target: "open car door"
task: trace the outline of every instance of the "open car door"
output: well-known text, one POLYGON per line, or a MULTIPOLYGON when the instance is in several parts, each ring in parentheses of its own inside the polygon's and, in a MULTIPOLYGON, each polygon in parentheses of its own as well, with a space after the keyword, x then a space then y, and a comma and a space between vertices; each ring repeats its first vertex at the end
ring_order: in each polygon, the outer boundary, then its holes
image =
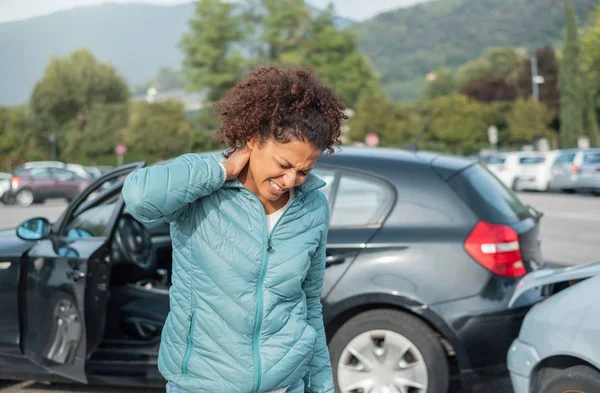
POLYGON ((51 226, 46 219, 36 218, 26 221, 17 230, 18 237, 30 240, 38 240, 37 244, 22 257, 23 273, 20 292, 21 324, 21 349, 26 356, 50 373, 74 381, 87 383, 85 367, 89 354, 96 349, 102 339, 106 317, 106 306, 109 294, 110 265, 109 242, 124 203, 120 194, 121 186, 126 175, 146 164, 139 162, 121 166, 99 178, 82 192, 68 207, 55 224, 51 226), (73 228, 83 213, 87 213, 92 223, 87 229, 73 228))

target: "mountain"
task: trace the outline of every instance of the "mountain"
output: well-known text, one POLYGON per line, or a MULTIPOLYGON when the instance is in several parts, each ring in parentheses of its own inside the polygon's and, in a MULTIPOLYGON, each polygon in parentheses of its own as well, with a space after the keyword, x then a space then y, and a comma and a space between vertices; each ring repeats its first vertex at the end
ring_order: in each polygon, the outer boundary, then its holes
MULTIPOLYGON (((132 86, 143 84, 155 76, 161 67, 179 69, 182 61, 182 54, 177 45, 182 35, 188 28, 188 20, 193 16, 195 8, 193 2, 174 6, 164 6, 148 4, 107 4, 72 9, 22 21, 4 23, 0 24, 0 52, 2 56, 0 63, 0 105, 16 105, 27 101, 36 82, 41 79, 48 63, 53 56, 64 56, 75 50, 86 47, 101 61, 112 63, 132 86)), ((337 18, 338 27, 345 27, 355 22, 346 18, 337 18)))
MULTIPOLYGON (((419 98, 425 82, 425 75, 441 67, 455 68, 484 54, 487 48, 502 46, 524 47, 531 50, 548 45, 555 46, 561 44, 564 25, 564 0, 438 0, 381 14, 359 25, 359 44, 362 52, 370 58, 374 67, 381 75, 382 81, 392 98, 399 100, 419 98)), ((585 21, 589 12, 596 6, 600 4, 600 0, 571 0, 572 5, 581 22, 585 21)))

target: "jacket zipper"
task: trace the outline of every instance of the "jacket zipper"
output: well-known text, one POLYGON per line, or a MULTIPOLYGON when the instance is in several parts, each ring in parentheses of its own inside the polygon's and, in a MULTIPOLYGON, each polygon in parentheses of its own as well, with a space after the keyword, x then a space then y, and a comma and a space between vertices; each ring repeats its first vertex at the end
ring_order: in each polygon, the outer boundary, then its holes
POLYGON ((189 318, 190 320, 190 325, 188 333, 186 350, 184 355, 182 367, 182 373, 187 375, 188 371, 188 365, 191 355, 193 347, 193 341, 192 334, 194 325, 195 317, 195 313, 193 310, 189 318))
MULTIPOLYGON (((264 280, 268 265, 269 253, 273 250, 271 237, 283 217, 298 198, 295 198, 277 221, 269 235, 267 225, 266 215, 263 210, 263 230, 266 237, 263 254, 264 255, 261 267, 258 284, 257 293, 257 311, 254 334, 253 337, 253 350, 255 362, 255 382, 253 390, 254 392, 258 393, 262 382, 262 370, 259 346, 259 338, 262 325, 263 311, 263 298, 264 280)), ((259 198, 253 193, 251 193, 257 200, 261 207, 263 206, 259 198)))

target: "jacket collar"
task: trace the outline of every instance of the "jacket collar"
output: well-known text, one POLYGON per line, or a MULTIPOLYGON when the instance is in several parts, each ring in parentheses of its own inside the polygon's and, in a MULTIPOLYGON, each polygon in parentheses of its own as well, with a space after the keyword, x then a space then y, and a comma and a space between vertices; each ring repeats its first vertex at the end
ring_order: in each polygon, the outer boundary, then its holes
MULTIPOLYGON (((297 193, 297 197, 301 197, 302 195, 307 193, 324 187, 327 184, 317 176, 311 173, 309 173, 304 183, 299 186, 294 188, 297 193)), ((237 178, 233 180, 224 182, 223 188, 239 188, 246 189, 237 178)), ((217 154, 213 156, 218 162, 223 162, 227 159, 221 154, 217 154)))

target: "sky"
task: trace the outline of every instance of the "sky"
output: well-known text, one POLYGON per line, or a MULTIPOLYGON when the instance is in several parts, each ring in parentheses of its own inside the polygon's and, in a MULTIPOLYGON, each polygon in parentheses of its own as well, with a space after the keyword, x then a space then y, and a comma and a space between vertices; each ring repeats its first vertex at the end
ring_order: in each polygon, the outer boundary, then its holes
MULTIPOLYGON (((57 11, 81 6, 94 5, 100 4, 108 2, 115 3, 151 3, 156 4, 171 5, 192 2, 188 0, 75 0, 0 0, 0 22, 4 22, 25 19, 36 16, 43 15, 57 11)), ((362 0, 307 0, 313 5, 320 8, 325 8, 329 3, 333 2, 338 15, 350 18, 357 21, 365 20, 379 13, 389 10, 416 3, 422 2, 425 0, 372 0, 368 1, 362 0)))

